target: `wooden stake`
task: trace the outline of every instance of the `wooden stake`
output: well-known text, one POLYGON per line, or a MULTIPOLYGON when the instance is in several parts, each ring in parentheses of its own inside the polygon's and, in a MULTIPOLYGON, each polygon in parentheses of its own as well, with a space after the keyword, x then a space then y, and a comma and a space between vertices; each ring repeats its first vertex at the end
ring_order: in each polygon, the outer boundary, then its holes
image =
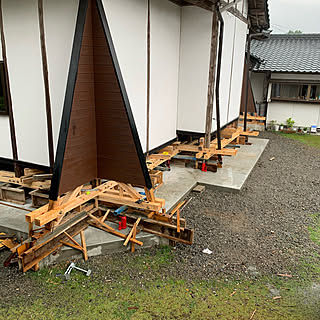
POLYGON ((82 229, 80 232, 81 244, 82 246, 84 259, 85 261, 88 260, 88 256, 87 251, 85 237, 84 232, 82 229))
POLYGON ((133 227, 129 233, 123 245, 126 246, 127 246, 128 242, 129 242, 131 237, 132 237, 134 230, 135 228, 136 230, 137 226, 139 223, 141 219, 141 217, 139 217, 133 226, 133 227))

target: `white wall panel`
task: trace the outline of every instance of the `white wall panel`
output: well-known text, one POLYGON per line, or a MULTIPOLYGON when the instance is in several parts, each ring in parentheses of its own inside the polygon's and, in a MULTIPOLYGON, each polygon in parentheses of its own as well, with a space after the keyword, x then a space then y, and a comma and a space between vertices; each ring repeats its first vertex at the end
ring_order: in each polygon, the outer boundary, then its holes
POLYGON ((229 95, 228 112, 228 117, 227 121, 228 123, 238 118, 239 117, 241 101, 242 90, 243 78, 244 62, 245 56, 245 49, 247 29, 247 25, 238 19, 236 19, 235 36, 234 40, 233 61, 231 81, 230 91, 229 95))
POLYGON ((150 40, 151 46, 151 55, 150 106, 150 150, 163 144, 176 137, 178 93, 180 40, 180 25, 181 11, 180 7, 168 1, 158 0, 151 0, 151 14, 150 12, 151 28, 150 40))
POLYGON ((212 19, 212 13, 197 7, 182 7, 181 30, 180 65, 179 80, 178 120, 178 130, 196 132, 205 132, 205 126, 207 99, 207 92, 209 71, 211 39, 212 19))
MULTIPOLYGON (((10 132, 9 117, 6 115, 0 115, 0 157, 11 159, 13 158, 12 152, 11 139, 10 132)), ((2 54, 1 39, 0 40, 0 60, 3 60, 2 54)))
POLYGON ((147 80, 147 0, 103 0, 105 10, 108 20, 116 51, 131 106, 141 143, 144 151, 146 151, 146 136, 147 80))
POLYGON ((259 103, 260 102, 264 101, 265 97, 264 96, 264 83, 266 76, 266 74, 264 73, 260 73, 252 72, 251 75, 251 81, 254 97, 255 101, 259 103))
POLYGON ((223 12, 224 26, 224 34, 223 47, 221 67, 220 90, 220 123, 221 127, 228 123, 228 111, 230 95, 231 85, 232 81, 230 81, 232 76, 232 67, 233 47, 235 31, 235 17, 228 12, 223 12))
POLYGON ((268 108, 267 121, 269 122, 275 119, 279 124, 281 123, 285 124, 287 119, 291 117, 295 122, 294 126, 306 127, 310 127, 312 125, 317 125, 317 127, 320 127, 320 107, 318 104, 306 103, 298 103, 274 101, 268 104, 268 108))
POLYGON ((3 5, 4 28, 6 39, 8 62, 8 69, 9 73, 16 133, 19 160, 36 163, 48 166, 49 162, 47 140, 46 115, 42 70, 37 5, 39 1, 33 0, 4 0, 3 5))
POLYGON ((44 18, 46 41, 49 81, 51 102, 53 133, 54 151, 56 151, 65 96, 66 87, 69 69, 75 29, 79 0, 44 0, 44 18))

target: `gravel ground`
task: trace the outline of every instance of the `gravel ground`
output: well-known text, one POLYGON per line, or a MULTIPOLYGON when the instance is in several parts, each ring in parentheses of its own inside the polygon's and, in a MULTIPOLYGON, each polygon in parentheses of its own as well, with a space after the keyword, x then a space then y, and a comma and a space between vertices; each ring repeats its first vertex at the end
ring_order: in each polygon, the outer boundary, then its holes
POLYGON ((189 226, 193 225, 195 229, 195 235, 194 244, 190 247, 178 245, 177 250, 177 256, 188 266, 183 270, 191 277, 196 275, 207 278, 219 274, 237 276, 243 274, 273 274, 294 271, 301 263, 301 258, 312 255, 315 251, 319 253, 319 249, 309 238, 307 227, 315 223, 310 215, 320 212, 320 150, 270 132, 264 132, 259 137, 270 139, 269 143, 242 189, 239 193, 221 192, 208 190, 197 196, 192 195, 193 199, 183 213, 188 222, 189 226), (207 247, 214 252, 209 256, 201 252, 207 247))
MULTIPOLYGON (((309 147, 294 140, 288 139, 265 131, 260 137, 271 139, 269 143, 240 193, 222 192, 208 189, 201 194, 191 194, 192 200, 182 213, 187 220, 188 225, 195 227, 195 237, 193 246, 177 245, 174 251, 173 262, 161 268, 160 277, 176 275, 188 280, 196 278, 207 279, 215 277, 236 278, 243 276, 254 276, 297 272, 302 259, 320 252, 320 248, 310 240, 307 227, 314 224, 311 215, 320 211, 320 149, 309 147), (210 255, 201 252, 207 248, 213 251, 210 255)), ((137 251, 134 255, 127 253, 91 258, 85 265, 95 271, 92 278, 109 281, 126 273, 132 278, 143 278, 147 280, 160 275, 147 267, 145 273, 135 270, 133 261, 143 261, 146 256, 145 251, 137 251)), ((2 285, 1 300, 5 301, 21 294, 27 298, 33 291, 42 292, 41 284, 33 281, 19 272, 16 267, 6 268, 0 267, 0 276, 2 285)), ((158 249, 147 250, 149 258, 156 254, 158 249)), ((0 252, 0 262, 5 259, 7 252, 0 252)))

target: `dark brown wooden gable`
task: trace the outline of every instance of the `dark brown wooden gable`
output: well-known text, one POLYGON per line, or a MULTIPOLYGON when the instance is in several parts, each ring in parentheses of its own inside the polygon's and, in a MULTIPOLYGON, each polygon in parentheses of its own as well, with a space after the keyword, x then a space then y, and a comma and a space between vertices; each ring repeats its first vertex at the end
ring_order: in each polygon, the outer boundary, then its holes
POLYGON ((56 200, 57 196, 95 178, 100 178, 138 185, 145 186, 150 189, 151 183, 140 142, 114 48, 101 0, 80 0, 78 16, 65 100, 50 194, 50 200, 56 200))

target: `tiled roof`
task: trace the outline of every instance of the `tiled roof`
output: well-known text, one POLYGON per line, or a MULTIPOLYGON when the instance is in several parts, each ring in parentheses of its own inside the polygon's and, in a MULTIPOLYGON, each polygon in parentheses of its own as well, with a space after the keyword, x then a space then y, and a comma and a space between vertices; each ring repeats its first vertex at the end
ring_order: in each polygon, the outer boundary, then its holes
POLYGON ((263 41, 252 40, 251 54, 260 59, 261 63, 256 65, 254 69, 256 71, 286 72, 307 73, 320 73, 320 34, 272 34, 269 40, 263 41))

